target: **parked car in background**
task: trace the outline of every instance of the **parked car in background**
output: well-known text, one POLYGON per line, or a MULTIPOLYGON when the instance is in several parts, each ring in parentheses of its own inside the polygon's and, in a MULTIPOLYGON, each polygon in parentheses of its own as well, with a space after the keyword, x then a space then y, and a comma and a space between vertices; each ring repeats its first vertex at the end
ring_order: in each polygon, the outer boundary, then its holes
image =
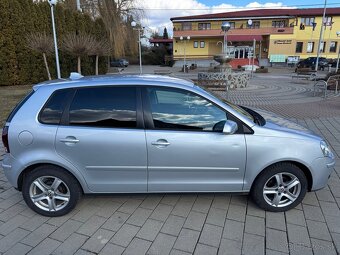
POLYGON ((50 81, 36 85, 29 94, 10 114, 3 129, 2 138, 6 151, 2 164, 8 182, 22 192, 26 204, 35 211, 46 216, 61 216, 71 211, 82 194, 111 193, 227 192, 250 193, 256 203, 265 210, 280 212, 293 208, 301 202, 307 191, 317 190, 326 186, 335 164, 334 156, 326 142, 320 137, 303 127, 270 113, 237 106, 227 101, 222 101, 190 81, 171 77, 150 75, 127 75, 84 77, 79 76, 65 80, 50 81))
POLYGON ((118 59, 114 60, 111 60, 110 62, 110 66, 113 67, 128 67, 129 63, 126 59, 118 59))
MULTIPOLYGON (((314 70, 315 70, 316 64, 316 57, 309 57, 309 58, 299 61, 297 65, 297 68, 310 68, 314 70)), ((318 68, 319 70, 323 70, 328 67, 329 62, 326 58, 322 57, 319 58, 318 68)))

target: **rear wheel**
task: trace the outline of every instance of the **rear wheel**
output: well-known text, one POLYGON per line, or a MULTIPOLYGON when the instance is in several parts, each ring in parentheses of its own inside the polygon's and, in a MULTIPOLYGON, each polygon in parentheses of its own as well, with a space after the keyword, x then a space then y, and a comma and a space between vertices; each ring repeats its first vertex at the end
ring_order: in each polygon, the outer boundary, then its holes
POLYGON ((280 163, 272 166, 268 168, 256 179, 252 189, 252 193, 251 194, 255 202, 262 208, 269 211, 279 212, 286 211, 298 205, 303 199, 307 190, 307 179, 302 170, 290 163, 280 163))
POLYGON ((40 166, 27 174, 23 181, 23 187, 22 191, 24 199, 27 204, 31 209, 40 214, 46 216, 61 216, 66 214, 74 208, 81 195, 81 189, 76 179, 70 174, 61 168, 54 166, 40 166))

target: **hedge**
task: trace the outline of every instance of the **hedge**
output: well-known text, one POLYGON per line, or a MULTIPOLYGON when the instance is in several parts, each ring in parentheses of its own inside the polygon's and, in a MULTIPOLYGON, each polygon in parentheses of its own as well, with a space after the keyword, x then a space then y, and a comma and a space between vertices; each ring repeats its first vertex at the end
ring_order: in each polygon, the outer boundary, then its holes
MULTIPOLYGON (((52 35, 52 29, 50 7, 47 1, 41 2, 30 0, 0 0, 0 85, 13 85, 32 84, 48 79, 41 54, 32 51, 27 48, 26 35, 33 32, 45 32, 52 35)), ((100 18, 94 20, 88 15, 69 9, 62 3, 57 3, 55 11, 55 15, 58 43, 59 48, 64 35, 71 33, 89 33, 100 39, 107 36, 104 25, 100 18)), ((62 77, 68 77, 71 71, 77 71, 77 62, 76 58, 67 54, 59 49, 59 54, 62 77)), ((82 59, 82 73, 85 75, 90 75, 95 73, 95 61, 94 57, 84 56, 82 59)), ((48 56, 48 60, 52 77, 56 77, 55 61, 54 54, 48 56)), ((107 69, 107 58, 100 58, 99 73, 105 73, 107 69)))

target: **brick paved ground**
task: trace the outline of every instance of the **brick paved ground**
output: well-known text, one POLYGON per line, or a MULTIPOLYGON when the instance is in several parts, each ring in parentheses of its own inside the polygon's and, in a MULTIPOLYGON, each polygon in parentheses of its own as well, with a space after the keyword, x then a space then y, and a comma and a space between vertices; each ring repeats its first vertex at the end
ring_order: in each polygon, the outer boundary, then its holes
MULTIPOLYGON (((327 115, 339 107, 339 97, 328 100, 310 99, 303 100, 294 93, 290 95, 282 95, 282 101, 278 95, 275 104, 263 104, 260 99, 258 105, 252 101, 252 106, 274 109, 275 111, 291 118, 322 135, 328 140, 336 154, 338 163, 327 187, 320 191, 308 193, 302 204, 286 213, 271 213, 258 209, 248 197, 228 194, 172 194, 136 195, 118 195, 83 198, 73 212, 65 216, 57 218, 42 217, 31 211, 23 202, 21 194, 10 187, 1 169, 0 172, 0 254, 146 254, 233 254, 272 254, 339 254, 340 246, 340 115, 327 115), (291 103, 281 103, 290 99, 291 103), (320 117, 327 112, 326 117, 320 117), (325 107, 322 111, 318 107, 325 107)), ((0 155, 4 153, 1 146, 0 155)), ((268 101, 274 95, 269 95, 268 101)))

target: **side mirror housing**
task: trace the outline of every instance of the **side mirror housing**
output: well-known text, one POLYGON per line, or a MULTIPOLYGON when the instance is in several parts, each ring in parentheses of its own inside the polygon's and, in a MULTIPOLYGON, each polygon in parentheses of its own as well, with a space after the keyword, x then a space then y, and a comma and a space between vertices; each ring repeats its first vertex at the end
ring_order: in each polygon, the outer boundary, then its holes
POLYGON ((223 133, 228 135, 233 134, 237 131, 238 127, 237 123, 233 121, 229 120, 227 120, 224 125, 223 129, 223 133))

